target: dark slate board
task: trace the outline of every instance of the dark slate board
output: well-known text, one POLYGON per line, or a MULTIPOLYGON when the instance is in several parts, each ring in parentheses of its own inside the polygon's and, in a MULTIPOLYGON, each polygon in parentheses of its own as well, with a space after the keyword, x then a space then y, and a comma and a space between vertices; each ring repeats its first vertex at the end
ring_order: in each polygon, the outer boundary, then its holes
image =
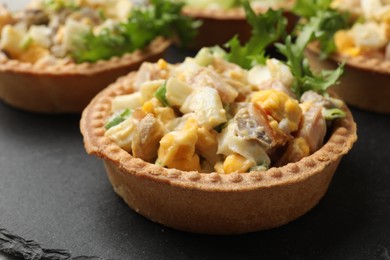
MULTIPOLYGON (((190 234, 173 230, 151 222, 132 211, 113 191, 107 179, 102 163, 96 158, 86 155, 79 129, 79 116, 44 116, 18 111, 0 103, 0 227, 27 239, 36 241, 46 248, 68 249, 73 256, 85 255, 101 257, 105 259, 234 259, 250 258, 283 259, 390 259, 390 117, 352 109, 359 128, 359 140, 350 154, 344 158, 324 199, 309 213, 288 225, 272 230, 238 236, 209 236, 190 234)), ((171 50, 170 61, 179 61, 183 54, 171 50)))

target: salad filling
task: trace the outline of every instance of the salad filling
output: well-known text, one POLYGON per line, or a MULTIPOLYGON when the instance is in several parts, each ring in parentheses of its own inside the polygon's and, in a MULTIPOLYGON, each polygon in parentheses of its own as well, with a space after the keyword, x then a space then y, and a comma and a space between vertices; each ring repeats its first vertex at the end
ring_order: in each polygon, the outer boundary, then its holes
POLYGON ((334 7, 343 10, 354 10, 356 18, 350 28, 338 31, 335 35, 334 40, 337 48, 337 52, 343 55, 349 56, 368 55, 374 55, 379 56, 387 60, 390 60, 390 3, 387 1, 376 0, 368 1, 364 0, 356 1, 334 1, 334 7))
POLYGON ((181 11, 183 4, 172 0, 150 1, 150 5, 145 6, 135 5, 129 0, 110 0, 106 1, 86 0, 33 0, 24 11, 12 13, 3 6, 0 6, 0 44, 1 54, 7 58, 29 63, 54 64, 61 61, 78 63, 87 62, 96 62, 100 60, 107 60, 115 56, 119 57, 123 55, 145 47, 158 37, 171 37, 175 34, 185 42, 191 39, 194 35, 197 24, 192 19, 181 15, 181 11))
POLYGON ((351 57, 361 56, 374 57, 386 60, 390 60, 390 2, 382 0, 335 0, 331 1, 323 0, 318 0, 311 2, 298 0, 295 9, 298 14, 306 18, 306 22, 313 21, 319 17, 326 15, 333 18, 333 22, 328 18, 328 22, 323 24, 324 33, 323 40, 320 40, 322 53, 324 57, 332 53, 337 53, 344 56, 351 57))
POLYGON ((165 167, 188 171, 228 173, 241 173, 266 170, 273 166, 278 166, 297 161, 315 152, 323 145, 328 127, 333 120, 345 116, 343 102, 326 94, 326 88, 336 83, 343 69, 316 75, 312 73, 302 52, 309 42, 315 38, 315 28, 310 28, 294 42, 288 37, 285 43, 277 46, 280 52, 289 61, 285 62, 265 56, 265 48, 275 38, 280 36, 286 23, 281 12, 271 10, 264 14, 256 15, 247 3, 245 7, 249 22, 253 27, 253 37, 245 46, 231 40, 229 53, 218 47, 202 49, 194 58, 188 58, 182 63, 177 65, 169 64, 163 59, 156 63, 144 63, 134 78, 134 93, 115 97, 112 102, 112 116, 107 121, 105 135, 135 157, 165 167))

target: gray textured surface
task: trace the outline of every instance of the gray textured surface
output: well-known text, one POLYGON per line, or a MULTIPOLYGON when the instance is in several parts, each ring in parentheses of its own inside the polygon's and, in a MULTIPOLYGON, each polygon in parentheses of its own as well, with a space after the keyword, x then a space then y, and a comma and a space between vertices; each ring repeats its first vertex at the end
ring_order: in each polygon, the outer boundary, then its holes
MULTIPOLYGON (((221 258, 309 259, 390 259, 390 116, 377 115, 353 109, 359 128, 359 140, 354 149, 342 162, 324 199, 310 212, 296 221, 278 229, 240 236, 217 237, 188 234, 172 230, 150 222, 129 209, 112 190, 100 161, 85 154, 78 126, 79 116, 43 116, 31 114, 12 109, 0 102, 0 226, 25 238, 35 240, 47 248, 61 248, 70 250, 74 255, 94 255, 112 259, 212 259, 221 258)), ((27 1, 8 1, 14 9, 27 1)), ((0 254, 0 259, 6 258, 0 254)))
POLYGON ((324 199, 311 212, 289 225, 273 230, 240 236, 217 237, 188 234, 172 230, 150 222, 132 211, 112 191, 100 161, 85 154, 78 126, 79 116, 40 116, 15 110, 0 103, 0 225, 25 238, 36 240, 45 247, 69 249, 74 255, 94 255, 115 259, 145 259, 168 258, 187 259, 201 258, 210 259, 217 258, 265 257, 269 259, 389 259, 390 243, 390 165, 389 161, 390 117, 354 110, 354 114, 359 125, 359 141, 351 152, 342 162, 324 199))

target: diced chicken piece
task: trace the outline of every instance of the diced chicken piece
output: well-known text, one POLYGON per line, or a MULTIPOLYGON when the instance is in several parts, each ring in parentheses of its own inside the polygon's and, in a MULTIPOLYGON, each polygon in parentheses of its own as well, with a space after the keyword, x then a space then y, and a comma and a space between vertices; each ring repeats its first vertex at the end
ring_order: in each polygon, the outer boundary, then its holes
POLYGON ((200 126, 206 127, 207 129, 211 129, 227 121, 226 112, 223 107, 220 96, 216 90, 212 88, 208 87, 203 87, 201 88, 195 89, 193 93, 189 96, 183 105, 179 110, 183 113, 187 113, 194 112, 194 116, 200 126))
POLYGON ((310 149, 310 153, 313 153, 319 149, 323 144, 327 129, 326 122, 322 112, 322 106, 318 104, 310 102, 305 103, 301 104, 302 110, 304 111, 300 129, 298 132, 297 136, 305 139, 310 149))
POLYGON ((342 100, 330 97, 326 97, 319 94, 313 91, 306 91, 301 97, 301 103, 309 102, 316 103, 328 109, 337 108, 341 108, 344 106, 344 102, 342 100))
POLYGON ((243 96, 248 95, 252 90, 250 85, 247 81, 247 77, 248 72, 237 65, 229 62, 222 58, 214 58, 212 65, 214 70, 220 75, 221 75, 224 81, 235 89, 243 96))
POLYGON ((253 85, 258 87, 259 89, 263 89, 262 85, 272 86, 273 84, 269 82, 280 82, 286 89, 286 93, 291 93, 291 87, 294 81, 294 78, 288 66, 279 61, 275 59, 270 59, 266 61, 266 66, 258 65, 254 67, 249 71, 248 75, 248 79, 249 83, 253 85))
POLYGON ((239 97, 238 95, 237 100, 239 99, 241 100, 245 100, 245 99, 252 91, 252 87, 248 84, 242 81, 238 80, 237 80, 231 77, 223 77, 223 80, 228 84, 233 87, 239 92, 239 97))
POLYGON ((296 96, 292 90, 291 88, 285 86, 282 82, 278 81, 274 81, 270 80, 270 81, 265 82, 259 86, 258 90, 274 90, 282 92, 286 94, 290 97, 295 99, 296 97, 296 96))
POLYGON ((139 123, 135 131, 132 144, 132 148, 133 156, 141 159, 148 162, 154 162, 157 157, 157 153, 159 148, 159 143, 164 134, 163 125, 151 114, 147 114, 139 123))
POLYGON ((235 123, 231 122, 218 136, 218 149, 217 154, 222 154, 226 156, 233 154, 238 154, 253 162, 255 166, 261 164, 265 162, 269 165, 270 163, 270 159, 261 144, 255 140, 249 140, 237 135, 235 123))
POLYGON ((259 142, 263 146, 265 150, 269 150, 273 148, 277 143, 274 136, 273 131, 270 126, 267 117, 262 108, 252 103, 249 107, 241 108, 238 112, 234 118, 234 123, 235 131, 239 137, 245 140, 250 140, 259 142))
POLYGON ((186 83, 191 85, 192 78, 203 68, 195 61, 195 59, 187 57, 184 61, 184 62, 175 67, 175 68, 172 73, 172 76, 186 83))
POLYGON ((26 24, 25 25, 28 27, 32 25, 46 25, 48 24, 50 19, 49 18, 48 14, 43 10, 39 9, 26 9, 22 15, 21 16, 22 21, 19 22, 26 24))
POLYGON ((249 94, 252 90, 250 84, 248 84, 247 80, 248 76, 248 72, 237 65, 226 61, 225 59, 221 58, 214 58, 213 67, 218 73, 222 75, 226 83, 233 87, 243 96, 245 96, 249 94))
POLYGON ((209 87, 214 89, 218 91, 219 95, 221 98, 222 102, 226 104, 233 103, 240 93, 233 87, 224 81, 223 78, 211 69, 207 68, 201 68, 201 70, 192 78, 190 83, 194 88, 198 88, 209 87))

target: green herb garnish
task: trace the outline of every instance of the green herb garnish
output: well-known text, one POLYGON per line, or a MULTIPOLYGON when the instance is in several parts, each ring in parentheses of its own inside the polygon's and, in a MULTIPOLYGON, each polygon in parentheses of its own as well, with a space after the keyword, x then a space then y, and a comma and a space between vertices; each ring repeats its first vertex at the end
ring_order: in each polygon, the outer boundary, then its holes
POLYGON ((26 51, 31 45, 33 43, 33 39, 29 36, 25 36, 21 42, 20 44, 20 48, 26 51))
POLYGON ((172 37, 176 35, 180 39, 183 44, 188 44, 196 34, 196 29, 200 26, 200 22, 194 21, 192 18, 181 15, 181 11, 184 4, 181 2, 170 0, 151 0, 149 6, 136 8, 131 11, 128 21, 120 24, 114 28, 106 29, 96 35, 92 31, 83 36, 81 40, 76 43, 77 48, 70 54, 77 63, 88 62, 95 62, 99 60, 104 60, 109 59, 114 56, 120 56, 143 48, 159 36, 166 37, 172 37))
POLYGON ((246 0, 243 4, 246 13, 248 22, 252 27, 252 38, 243 46, 242 46, 237 36, 230 40, 226 45, 230 49, 226 56, 226 59, 231 62, 240 65, 242 68, 249 69, 258 64, 264 64, 266 60, 266 55, 265 51, 268 46, 278 40, 284 35, 287 23, 287 21, 283 15, 283 11, 281 10, 276 11, 269 9, 266 13, 257 15, 253 10, 248 2, 246 0))
POLYGON ((276 46, 281 53, 287 58, 287 63, 295 79, 292 89, 299 98, 305 91, 312 90, 323 95, 329 87, 337 83, 338 80, 343 73, 343 65, 339 66, 336 70, 330 71, 323 71, 319 74, 315 74, 311 69, 308 60, 304 57, 304 52, 307 46, 312 41, 317 40, 322 41, 327 33, 323 30, 330 24, 329 21, 330 18, 329 13, 317 12, 318 16, 310 18, 304 25, 300 27, 300 32, 294 43, 291 36, 288 36, 284 44, 277 43, 276 46))
POLYGON ((323 95, 329 87, 337 83, 338 80, 344 71, 344 66, 342 65, 335 70, 331 71, 323 71, 319 74, 315 74, 311 69, 308 60, 304 56, 304 51, 308 43, 315 38, 314 31, 309 38, 303 33, 298 37, 294 44, 292 41, 292 37, 288 35, 285 44, 278 44, 276 45, 279 50, 287 59, 287 64, 290 68, 295 80, 291 90, 299 97, 305 92, 311 90, 323 95))
POLYGON ((167 82, 166 82, 159 88, 158 88, 154 95, 156 95, 155 96, 163 106, 167 107, 170 106, 168 101, 166 97, 167 88, 166 86, 167 82))
POLYGON ((338 108, 334 108, 330 109, 326 109, 324 112, 324 116, 326 120, 333 120, 339 118, 344 118, 346 115, 346 113, 342 110, 338 108))
POLYGON ((76 4, 74 0, 44 0, 43 3, 43 5, 47 8, 52 10, 56 12, 61 10, 64 9, 68 9, 75 10, 79 8, 76 4))
MULTIPOLYGON (((320 58, 324 59, 337 49, 334 42, 334 35, 337 31, 348 28, 349 14, 338 11, 331 8, 331 4, 332 0, 297 0, 297 1, 293 9, 293 12, 298 15, 305 18, 303 21, 305 30, 311 29, 307 27, 311 27, 315 28, 317 34, 316 39, 320 44, 321 50, 321 54, 320 58)), ((298 29, 302 30, 299 26, 298 29)))
POLYGON ((130 117, 132 113, 129 109, 125 109, 123 112, 118 115, 114 115, 114 116, 110 118, 105 126, 105 127, 107 130, 113 127, 118 125, 123 122, 130 117))

